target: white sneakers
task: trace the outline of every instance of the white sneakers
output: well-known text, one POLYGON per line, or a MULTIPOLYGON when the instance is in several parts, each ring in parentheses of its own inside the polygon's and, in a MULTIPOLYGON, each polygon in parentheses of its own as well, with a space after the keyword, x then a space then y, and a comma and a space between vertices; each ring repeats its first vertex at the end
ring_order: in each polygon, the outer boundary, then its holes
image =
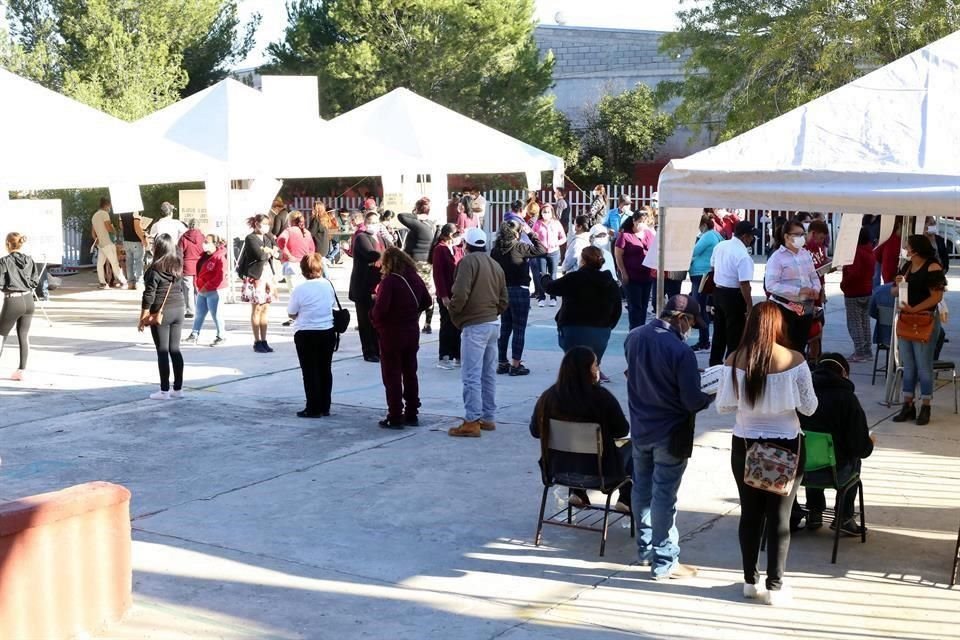
POLYGON ((539 300, 538 303, 538 307, 543 308, 545 305, 545 301, 543 300, 539 300))
POLYGON ((150 394, 149 398, 155 400, 160 400, 179 399, 184 397, 183 390, 177 390, 165 391, 161 390, 150 394))
POLYGON ((555 307, 557 306, 557 302, 555 298, 551 298, 549 303, 550 307, 555 307))
POLYGON ((785 586, 778 590, 769 591, 758 585, 754 584, 744 583, 743 588, 743 594, 744 598, 757 600, 761 603, 773 606, 784 606, 789 605, 792 601, 792 592, 785 586))

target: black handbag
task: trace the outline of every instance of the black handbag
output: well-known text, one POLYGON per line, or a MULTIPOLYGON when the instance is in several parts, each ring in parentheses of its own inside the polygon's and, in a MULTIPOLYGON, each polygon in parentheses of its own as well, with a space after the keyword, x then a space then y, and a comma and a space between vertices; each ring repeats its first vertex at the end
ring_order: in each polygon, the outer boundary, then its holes
POLYGON ((338 335, 346 332, 349 327, 351 318, 349 310, 342 308, 336 293, 334 292, 337 305, 337 309, 333 310, 333 318, 334 330, 338 335))

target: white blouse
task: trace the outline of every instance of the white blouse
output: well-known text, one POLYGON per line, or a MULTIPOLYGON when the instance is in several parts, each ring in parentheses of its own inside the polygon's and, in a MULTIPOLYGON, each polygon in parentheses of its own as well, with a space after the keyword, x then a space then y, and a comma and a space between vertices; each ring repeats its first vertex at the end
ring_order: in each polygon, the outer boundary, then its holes
POLYGON ((750 406, 745 397, 743 369, 736 369, 736 390, 734 386, 732 366, 724 365, 715 405, 719 414, 737 413, 733 434, 744 439, 772 438, 795 439, 801 432, 797 411, 808 416, 816 411, 819 402, 813 387, 811 372, 806 363, 801 363, 783 372, 768 374, 763 394, 756 404, 750 406))

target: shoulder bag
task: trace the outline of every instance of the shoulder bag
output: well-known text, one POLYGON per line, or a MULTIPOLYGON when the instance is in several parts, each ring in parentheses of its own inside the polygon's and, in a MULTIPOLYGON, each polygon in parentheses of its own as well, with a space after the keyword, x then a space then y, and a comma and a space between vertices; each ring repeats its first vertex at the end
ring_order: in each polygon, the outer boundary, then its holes
POLYGON ((896 326, 896 333, 899 339, 915 342, 927 343, 931 340, 934 323, 934 317, 932 313, 927 311, 917 312, 908 312, 900 311, 896 326))
POLYGON ((796 480, 799 459, 799 455, 787 449, 765 442, 756 441, 752 444, 746 454, 744 473, 744 483, 748 486, 782 496, 790 495, 796 480))
POLYGON ((710 295, 714 293, 716 288, 713 269, 701 278, 699 288, 699 293, 705 295, 710 295))
POLYGON ((162 324, 163 320, 163 311, 170 292, 176 282, 176 279, 168 285, 163 301, 157 313, 148 315, 144 323, 145 326, 158 326, 162 324))
MULTIPOLYGON (((351 318, 349 310, 342 308, 334 287, 334 295, 337 305, 337 309, 333 310, 333 319, 334 329, 337 334, 345 333, 348 330, 351 318)), ((332 282, 331 287, 333 288, 332 282)))

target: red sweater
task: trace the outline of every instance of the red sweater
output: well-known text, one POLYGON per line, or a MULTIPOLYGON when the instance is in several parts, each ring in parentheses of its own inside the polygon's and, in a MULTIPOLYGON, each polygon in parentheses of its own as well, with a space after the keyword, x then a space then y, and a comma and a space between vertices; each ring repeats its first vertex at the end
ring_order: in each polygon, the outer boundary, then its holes
POLYGON ((434 247, 432 258, 432 274, 437 296, 440 299, 452 297, 452 288, 456 267, 463 256, 463 250, 462 246, 453 247, 453 252, 446 245, 438 244, 434 247))
POLYGON ((874 269, 875 261, 871 244, 858 245, 853 263, 843 267, 842 272, 841 289, 846 297, 854 298, 861 297, 867 297, 872 295, 874 269))
POLYGON ((222 245, 217 247, 213 254, 205 254, 198 260, 195 284, 198 292, 206 293, 218 290, 227 287, 227 262, 226 247, 222 245))
POLYGON ((888 283, 893 282, 897 274, 899 263, 901 240, 900 236, 894 234, 887 240, 876 248, 874 251, 876 262, 881 264, 881 274, 883 283, 888 283))
POLYGON ((315 252, 315 243, 310 233, 303 230, 298 226, 292 226, 284 230, 277 239, 277 245, 280 250, 282 262, 294 262, 298 263, 304 256, 315 252))
POLYGON ((430 305, 430 296, 425 284, 416 271, 407 269, 402 275, 390 274, 383 277, 377 288, 375 303, 370 313, 371 322, 381 335, 387 334, 391 335, 406 332, 419 333, 418 319, 421 312, 430 305))
POLYGON ((204 254, 203 245, 205 238, 203 233, 197 228, 187 230, 180 238, 179 243, 183 257, 183 276, 194 276, 197 274, 198 262, 204 254))

